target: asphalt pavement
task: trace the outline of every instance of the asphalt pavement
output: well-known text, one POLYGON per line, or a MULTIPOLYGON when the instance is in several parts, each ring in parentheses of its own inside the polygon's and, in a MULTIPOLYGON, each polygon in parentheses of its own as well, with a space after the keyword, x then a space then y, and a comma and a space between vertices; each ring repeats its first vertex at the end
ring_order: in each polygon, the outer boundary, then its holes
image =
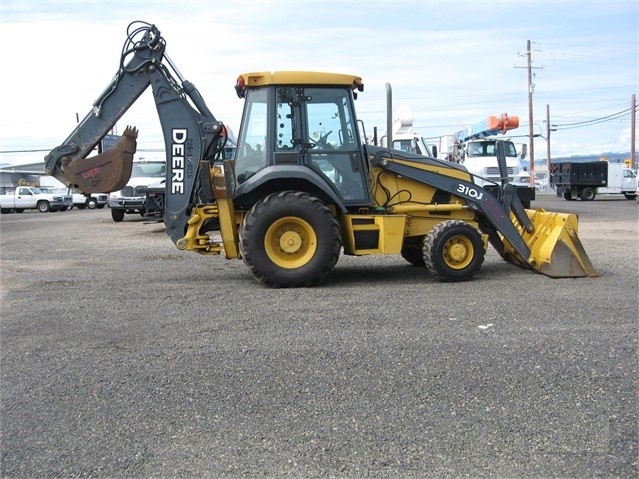
POLYGON ((178 251, 160 225, 131 215, 114 224, 108 209, 0 215, 1 281, 0 366, 1 474, 3 478, 71 477, 292 478, 597 478, 638 476, 637 366, 638 282, 638 205, 621 197, 571 202, 542 194, 532 207, 579 214, 579 236, 600 277, 556 280, 507 264, 491 249, 479 274, 471 282, 443 284, 398 257, 342 257, 324 285, 312 289, 270 290, 255 282, 241 261, 178 251))

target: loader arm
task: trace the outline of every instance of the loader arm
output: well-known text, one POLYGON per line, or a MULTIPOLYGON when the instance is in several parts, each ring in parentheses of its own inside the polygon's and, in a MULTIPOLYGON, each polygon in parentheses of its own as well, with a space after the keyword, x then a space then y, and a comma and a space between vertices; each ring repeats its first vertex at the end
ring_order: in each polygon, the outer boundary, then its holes
MULTIPOLYGON (((524 260, 528 260, 531 252, 510 219, 509 213, 498 200, 495 196, 477 185, 471 182, 429 171, 402 163, 391 161, 383 157, 383 149, 376 153, 371 165, 380 167, 395 174, 414 179, 465 199, 468 203, 470 209, 476 211, 497 231, 501 233, 524 260)), ((500 245, 496 245, 501 255, 504 249, 500 245)))
POLYGON ((92 109, 62 144, 51 151, 45 158, 45 172, 67 185, 75 188, 86 194, 116 191, 123 188, 129 179, 136 146, 137 129, 128 127, 116 146, 92 158, 87 157, 147 88, 151 86, 164 137, 167 165, 165 183, 165 224, 167 232, 174 242, 184 236, 191 207, 195 204, 214 202, 211 188, 200 188, 199 162, 212 163, 223 147, 223 125, 215 119, 195 86, 183 78, 165 51, 166 43, 155 26, 142 22, 134 22, 129 25, 118 72, 108 86, 95 102, 92 109))
POLYGON ((400 176, 413 179, 464 199, 469 209, 476 212, 481 229, 487 234, 492 245, 504 259, 519 266, 537 271, 551 277, 593 277, 597 275, 577 235, 577 220, 574 215, 545 212, 542 208, 535 211, 524 209, 520 202, 512 193, 512 185, 506 183, 498 197, 469 181, 423 169, 404 162, 393 161, 392 155, 385 156, 385 149, 380 149, 373 154, 372 164, 400 176))

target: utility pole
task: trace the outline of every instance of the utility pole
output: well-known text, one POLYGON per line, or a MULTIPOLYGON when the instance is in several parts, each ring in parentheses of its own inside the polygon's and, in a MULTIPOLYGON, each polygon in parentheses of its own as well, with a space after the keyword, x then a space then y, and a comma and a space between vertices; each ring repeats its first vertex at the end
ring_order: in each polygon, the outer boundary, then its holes
POLYGON ((550 181, 551 159, 550 137, 551 133, 550 116, 549 110, 549 106, 547 103, 546 108, 546 121, 547 125, 546 138, 547 153, 546 170, 546 184, 549 185, 550 181))
POLYGON ((529 122, 529 143, 530 165, 529 169, 530 173, 530 187, 534 189, 534 153, 533 120, 533 103, 532 66, 532 62, 531 41, 527 40, 527 61, 528 83, 529 122))
POLYGON ((631 168, 635 168, 636 163, 635 152, 635 145, 636 111, 636 95, 634 94, 632 95, 631 116, 631 143, 630 154, 631 168))
POLYGON ((386 88, 387 106, 386 112, 387 116, 386 144, 388 148, 392 148, 393 146, 392 129, 393 125, 392 116, 392 88, 390 83, 386 83, 385 86, 386 88))
MULTIPOLYGON (((528 86, 528 96, 529 110, 528 114, 529 130, 529 154, 530 158, 529 162, 530 178, 530 186, 534 188, 534 153, 533 110, 533 93, 534 87, 532 69, 533 71, 532 62, 532 56, 531 41, 528 39, 526 52, 527 60, 527 66, 528 86)), ((515 68, 525 68, 523 67, 519 67, 515 66, 515 68)), ((543 68, 542 66, 537 68, 543 68)))

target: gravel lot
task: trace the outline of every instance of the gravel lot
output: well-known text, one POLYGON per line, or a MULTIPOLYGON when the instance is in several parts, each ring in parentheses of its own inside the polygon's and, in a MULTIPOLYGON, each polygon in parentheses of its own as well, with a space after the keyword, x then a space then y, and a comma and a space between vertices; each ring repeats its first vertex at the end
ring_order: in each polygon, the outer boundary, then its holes
POLYGON ((271 291, 254 281, 241 262, 178 251, 162 227, 128 215, 123 223, 113 223, 108 210, 13 214, 0 216, 2 277, 1 334, 1 473, 3 478, 71 477, 165 477, 382 478, 455 477, 539 478, 638 477, 637 391, 638 257, 637 203, 620 198, 567 202, 547 194, 532 206, 580 214, 580 236, 600 278, 555 280, 507 264, 491 249, 480 273, 472 282, 442 285, 398 257, 341 257, 333 273, 321 288, 271 291))

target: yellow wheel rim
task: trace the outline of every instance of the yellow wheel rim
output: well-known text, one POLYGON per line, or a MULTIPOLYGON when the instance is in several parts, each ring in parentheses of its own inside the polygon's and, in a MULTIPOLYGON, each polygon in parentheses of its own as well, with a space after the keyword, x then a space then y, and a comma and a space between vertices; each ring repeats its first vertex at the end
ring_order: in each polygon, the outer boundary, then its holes
POLYGON ((467 236, 457 235, 450 238, 446 243, 444 247, 444 261, 446 265, 452 269, 460 270, 466 268, 472 261, 475 254, 475 250, 471 240, 467 236))
POLYGON ((276 265, 283 268, 292 269, 306 265, 314 256, 317 250, 317 237, 314 230, 310 224, 304 220, 298 217, 289 216, 281 218, 272 224, 267 231, 265 237, 265 251, 270 260, 276 265))

